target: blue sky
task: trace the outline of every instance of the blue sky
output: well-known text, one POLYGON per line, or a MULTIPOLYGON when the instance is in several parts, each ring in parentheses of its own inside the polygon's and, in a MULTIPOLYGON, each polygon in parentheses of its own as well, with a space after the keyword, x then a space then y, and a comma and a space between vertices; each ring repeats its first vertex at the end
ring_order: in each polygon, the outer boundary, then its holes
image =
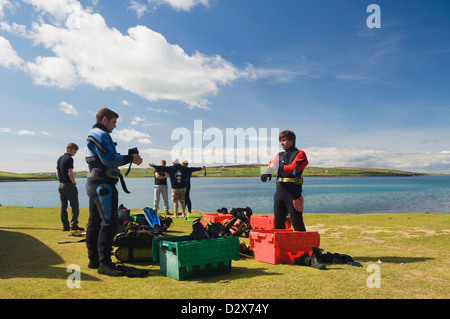
MULTIPOLYGON (((113 136, 119 152, 126 153, 128 148, 138 147, 144 159, 143 167, 162 159, 173 160, 173 149, 180 145, 181 138, 172 138, 174 131, 190 132, 193 142, 195 121, 202 122, 200 134, 215 132, 214 139, 208 140, 201 134, 201 147, 218 146, 222 135, 224 148, 229 147, 225 140, 226 129, 264 129, 293 130, 297 135, 297 146, 306 152, 311 166, 379 167, 426 172, 450 173, 450 24, 449 20, 450 2, 444 0, 426 1, 348 0, 344 1, 260 0, 133 0, 117 1, 95 0, 0 0, 0 171, 19 172, 47 172, 55 170, 56 160, 64 152, 66 143, 75 142, 81 147, 75 158, 75 170, 87 170, 84 158, 85 141, 90 128, 95 122, 95 114, 101 107, 109 107, 121 115, 113 136), (368 28, 367 19, 375 12, 366 10, 370 4, 378 4, 381 28, 368 28)), ((258 157, 257 162, 265 164, 274 154, 258 157)), ((264 145, 265 137, 259 134, 255 137, 264 145)), ((248 143, 244 152, 255 152, 248 143)), ((192 164, 205 164, 206 159, 192 164)), ((235 146, 236 153, 243 151, 235 146)))

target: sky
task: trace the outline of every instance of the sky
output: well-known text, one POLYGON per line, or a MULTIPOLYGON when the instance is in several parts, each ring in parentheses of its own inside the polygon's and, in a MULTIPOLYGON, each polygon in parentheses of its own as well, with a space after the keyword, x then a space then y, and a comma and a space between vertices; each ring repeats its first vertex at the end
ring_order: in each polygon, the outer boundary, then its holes
POLYGON ((366 167, 396 169, 428 173, 450 173, 450 2, 446 0, 372 0, 318 1, 288 0, 29 0, 0 0, 0 171, 22 173, 55 171, 57 158, 63 154, 68 143, 75 142, 80 148, 74 159, 75 171, 87 170, 84 154, 88 132, 95 123, 95 113, 106 106, 119 114, 117 127, 112 134, 119 153, 126 154, 129 148, 137 147, 144 160, 141 169, 154 162, 188 159, 192 166, 203 165, 266 164, 279 152, 278 132, 291 129, 297 135, 296 146, 306 152, 310 166, 329 167, 366 167))

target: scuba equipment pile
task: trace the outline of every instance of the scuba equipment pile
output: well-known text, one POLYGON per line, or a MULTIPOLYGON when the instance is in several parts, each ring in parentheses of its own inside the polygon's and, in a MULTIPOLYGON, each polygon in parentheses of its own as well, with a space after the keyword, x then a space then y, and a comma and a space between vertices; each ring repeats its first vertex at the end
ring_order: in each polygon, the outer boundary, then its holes
MULTIPOLYGON (((245 237, 249 237, 249 234, 252 229, 250 222, 250 217, 253 213, 250 207, 246 206, 248 207, 242 208, 231 208, 230 213, 233 217, 228 220, 224 220, 222 223, 224 226, 224 231, 231 236, 239 236, 244 235, 245 237)), ((219 210, 222 211, 226 211, 226 207, 219 210)))
POLYGON ((137 223, 132 221, 127 223, 125 231, 117 234, 114 238, 113 242, 113 246, 118 247, 114 252, 115 257, 121 262, 140 261, 152 260, 152 245, 154 234, 150 226, 144 225, 140 225, 137 223))
POLYGON ((204 218, 201 214, 192 213, 187 215, 184 220, 192 223, 193 232, 190 234, 193 238, 195 240, 210 239, 215 238, 224 237, 223 226, 221 223, 212 223, 208 220, 204 218), (200 220, 206 221, 207 227, 204 227, 200 220))
POLYGON ((129 210, 121 204, 119 208, 119 226, 124 227, 124 230, 116 234, 112 246, 117 247, 114 252, 115 257, 121 262, 140 261, 147 261, 152 259, 152 246, 153 238, 163 236, 163 232, 167 230, 171 226, 173 221, 170 217, 161 217, 157 215, 156 211, 148 207, 143 208, 144 214, 131 215, 129 210))
MULTIPOLYGON (((249 218, 252 213, 251 208, 247 207, 245 208, 234 208, 231 210, 232 214, 230 214, 232 217, 221 222, 213 223, 198 213, 192 213, 186 216, 184 220, 192 223, 193 232, 190 234, 194 240, 200 240, 224 237, 237 237, 244 233, 248 238, 248 235, 251 230, 249 218), (202 221, 206 222, 206 227, 200 222, 202 221)), ((254 251, 244 242, 240 242, 240 254, 245 257, 254 258, 254 251)), ((217 211, 220 213, 228 213, 227 208, 223 208, 217 211)))
POLYGON ((225 207, 217 210, 218 213, 225 214, 229 214, 231 218, 228 218, 219 223, 212 223, 200 214, 190 214, 185 217, 185 220, 193 223, 193 227, 195 235, 202 239, 207 238, 216 238, 210 236, 234 236, 238 237, 242 235, 248 237, 252 228, 250 224, 250 217, 253 213, 251 208, 248 206, 244 208, 232 208, 229 213, 225 207), (196 225, 201 220, 205 221, 207 225, 206 228, 202 225, 196 225), (191 221, 192 218, 197 218, 195 222, 191 221), (201 233, 206 231, 207 234, 199 235, 201 233), (220 223, 223 227, 218 226, 220 223), (201 227, 205 229, 204 231, 201 227))
POLYGON ((150 230, 154 231, 154 234, 161 237, 166 230, 173 225, 173 221, 171 217, 162 216, 158 215, 156 210, 148 207, 145 207, 142 214, 135 214, 131 215, 130 210, 126 208, 123 204, 120 204, 118 212, 118 223, 121 228, 125 226, 131 221, 137 222, 139 224, 150 226, 150 230))

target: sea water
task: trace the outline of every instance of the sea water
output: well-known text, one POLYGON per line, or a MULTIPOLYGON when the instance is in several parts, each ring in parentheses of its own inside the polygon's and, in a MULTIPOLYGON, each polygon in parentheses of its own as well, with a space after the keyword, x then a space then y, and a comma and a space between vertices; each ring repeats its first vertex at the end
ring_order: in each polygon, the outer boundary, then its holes
MULTIPOLYGON (((398 213, 402 212, 419 213, 450 213, 450 176, 416 176, 412 177, 304 177, 303 193, 305 201, 304 213, 344 213, 355 214, 378 213, 398 213)), ((273 196, 276 186, 274 180, 264 183, 258 178, 199 178, 191 178, 191 199, 193 209, 205 212, 215 212, 219 209, 224 207, 228 209, 248 206, 257 214, 273 214, 273 196)), ((6 182, 0 183, 0 204, 4 206, 17 206, 48 207, 59 206, 58 181, 43 181, 41 182, 6 182)), ((119 183, 117 187, 119 191, 119 204, 123 204, 129 208, 153 207, 153 200, 154 178, 126 178, 127 186, 131 194, 124 193, 119 183)), ((77 185, 79 192, 80 207, 88 207, 88 199, 85 189, 86 179, 77 179, 77 185)), ((170 200, 170 185, 169 187, 169 209, 174 209, 170 200)), ((160 209, 164 209, 161 198, 160 209)))

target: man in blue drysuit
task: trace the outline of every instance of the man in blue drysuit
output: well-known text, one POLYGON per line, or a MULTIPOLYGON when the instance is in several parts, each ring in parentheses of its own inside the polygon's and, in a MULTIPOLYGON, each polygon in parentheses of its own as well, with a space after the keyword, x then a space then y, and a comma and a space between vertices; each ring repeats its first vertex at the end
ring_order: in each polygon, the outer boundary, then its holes
POLYGON ((133 163, 139 165, 142 163, 142 159, 138 154, 126 155, 120 155, 116 150, 116 145, 109 134, 114 130, 119 115, 106 107, 97 112, 96 119, 97 123, 94 125, 88 135, 86 153, 86 161, 89 166, 89 173, 87 177, 86 190, 89 197, 89 219, 86 234, 86 244, 88 252, 89 262, 88 267, 92 269, 98 269, 98 273, 113 276, 121 276, 126 274, 121 270, 117 269, 111 259, 112 246, 118 223, 118 192, 115 185, 122 177, 118 167, 126 164, 133 163))

